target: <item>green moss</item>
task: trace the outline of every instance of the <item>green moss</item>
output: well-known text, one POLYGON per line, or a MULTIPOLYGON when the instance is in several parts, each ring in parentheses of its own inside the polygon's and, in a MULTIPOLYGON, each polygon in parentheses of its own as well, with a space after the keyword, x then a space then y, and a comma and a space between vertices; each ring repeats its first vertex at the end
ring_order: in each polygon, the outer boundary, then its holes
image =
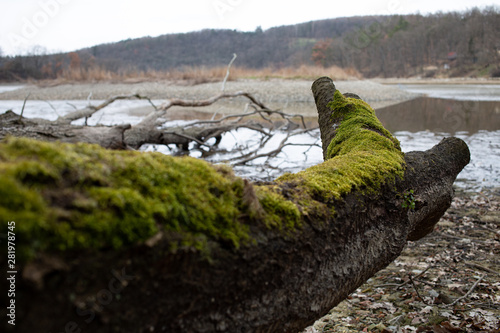
POLYGON ((260 186, 256 188, 257 195, 262 206, 267 213, 264 220, 267 226, 277 228, 281 230, 294 230, 298 227, 300 227, 301 221, 301 214, 297 206, 292 201, 286 200, 283 196, 276 192, 280 190, 276 187, 268 187, 260 186))
POLYGON ((300 188, 304 195, 302 199, 306 205, 310 197, 326 203, 334 199, 340 199, 342 195, 346 194, 354 190, 364 193, 376 192, 380 189, 381 185, 394 182, 397 177, 402 178, 404 174, 404 156, 400 149, 399 143, 382 125, 375 115, 374 111, 368 104, 361 100, 345 97, 337 90, 330 105, 333 111, 332 118, 342 120, 327 150, 327 160, 321 164, 314 166, 296 174, 286 174, 276 180, 280 183, 285 183, 300 188))
POLYGON ((157 153, 146 153, 127 151, 110 151, 95 145, 78 144, 47 143, 21 138, 8 138, 0 144, 0 220, 5 231, 7 221, 15 221, 18 234, 18 247, 28 256, 40 250, 73 250, 95 248, 118 248, 145 240, 161 230, 191 236, 181 239, 181 245, 202 247, 207 238, 228 241, 236 247, 248 241, 248 226, 239 222, 238 217, 245 212, 242 204, 243 180, 235 177, 227 171, 221 172, 206 162, 188 157, 176 158, 157 153))
POLYGON ((96 145, 52 143, 10 137, 0 143, 0 223, 3 230, 7 230, 7 221, 16 221, 16 245, 21 256, 28 258, 38 251, 76 251, 82 249, 116 249, 146 240, 162 230, 167 235, 172 251, 183 246, 195 247, 203 253, 209 253, 210 240, 221 241, 236 247, 254 242, 249 234, 249 226, 241 221, 263 220, 267 227, 280 230, 285 236, 299 229, 306 218, 324 220, 333 213, 333 201, 354 190, 365 192, 377 191, 384 184, 392 182, 404 174, 404 160, 397 141, 380 123, 366 102, 344 97, 336 91, 332 105, 334 119, 343 119, 328 149, 328 160, 296 174, 287 174, 277 179, 275 185, 251 186, 233 175, 232 170, 226 166, 213 166, 204 161, 188 157, 172 157, 157 153, 106 150, 96 145))

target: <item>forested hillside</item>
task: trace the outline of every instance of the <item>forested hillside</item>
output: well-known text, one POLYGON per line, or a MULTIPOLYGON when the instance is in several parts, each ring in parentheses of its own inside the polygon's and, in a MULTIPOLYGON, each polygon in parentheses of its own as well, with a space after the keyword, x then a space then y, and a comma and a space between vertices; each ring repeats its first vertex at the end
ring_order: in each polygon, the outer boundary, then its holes
POLYGON ((500 76, 500 10, 497 6, 482 10, 474 9, 467 12, 438 13, 430 15, 378 16, 341 18, 309 22, 295 25, 276 27, 264 31, 258 27, 255 32, 243 32, 231 30, 205 30, 196 32, 131 39, 115 43, 99 45, 67 54, 45 55, 35 54, 28 56, 2 58, 0 65, 0 79, 6 80, 32 78, 56 78, 67 68, 83 70, 99 69, 111 72, 164 71, 198 66, 213 67, 227 64, 235 52, 238 56, 237 65, 248 68, 272 68, 295 67, 305 64, 357 69, 364 77, 401 77, 418 75, 427 76, 500 76))

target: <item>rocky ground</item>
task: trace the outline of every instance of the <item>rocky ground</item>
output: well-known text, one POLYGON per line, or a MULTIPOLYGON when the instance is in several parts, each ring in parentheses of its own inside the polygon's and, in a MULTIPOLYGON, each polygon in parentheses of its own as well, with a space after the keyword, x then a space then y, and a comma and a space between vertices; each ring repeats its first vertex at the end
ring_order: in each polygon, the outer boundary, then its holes
POLYGON ((410 242, 400 257, 369 280, 305 332, 375 332, 392 333, 427 332, 447 333, 452 332, 500 332, 500 189, 491 189, 476 193, 457 191, 451 207, 440 220, 434 232, 416 242, 410 242))

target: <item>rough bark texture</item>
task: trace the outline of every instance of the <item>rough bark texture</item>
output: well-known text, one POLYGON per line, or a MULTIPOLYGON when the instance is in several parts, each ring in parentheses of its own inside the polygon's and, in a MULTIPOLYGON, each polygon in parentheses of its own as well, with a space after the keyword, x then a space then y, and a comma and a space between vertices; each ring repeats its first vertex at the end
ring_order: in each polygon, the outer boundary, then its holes
POLYGON ((0 140, 9 135, 19 137, 29 137, 40 140, 49 141, 58 141, 72 143, 80 142, 91 143, 99 143, 102 147, 112 149, 123 149, 127 146, 124 140, 124 132, 130 128, 130 125, 122 125, 110 127, 106 126, 98 126, 94 127, 86 126, 77 126, 69 124, 61 124, 40 119, 29 119, 20 116, 11 111, 5 113, 0 115, 0 140))
MULTIPOLYGON (((338 197, 312 197, 307 206, 301 198, 300 185, 287 180, 252 186, 245 182, 246 213, 238 218, 249 226, 252 241, 238 248, 226 241, 208 238, 205 254, 187 246, 171 251, 172 236, 154 237, 141 244, 120 250, 105 249, 40 255, 24 267, 16 286, 17 330, 26 332, 117 332, 298 332, 325 314, 376 272, 386 266, 400 254, 407 240, 420 238, 429 232, 450 204, 454 178, 469 161, 469 151, 463 140, 448 138, 427 152, 413 152, 405 155, 406 169, 404 178, 382 184, 377 191, 366 192, 361 188, 354 188, 338 197), (270 213, 262 194, 270 191, 298 207, 300 223, 291 228, 266 226, 260 216, 270 213), (412 188, 416 195, 415 212, 403 208, 404 193, 412 188), (255 196, 261 203, 255 204, 255 196)), ((327 147, 336 134, 334 126, 343 118, 332 118, 332 110, 325 105, 333 98, 335 88, 330 79, 322 78, 313 84, 322 132, 323 147, 327 147)), ((14 327, 6 326, 8 332, 14 327)), ((282 211, 275 209, 277 216, 282 211)))

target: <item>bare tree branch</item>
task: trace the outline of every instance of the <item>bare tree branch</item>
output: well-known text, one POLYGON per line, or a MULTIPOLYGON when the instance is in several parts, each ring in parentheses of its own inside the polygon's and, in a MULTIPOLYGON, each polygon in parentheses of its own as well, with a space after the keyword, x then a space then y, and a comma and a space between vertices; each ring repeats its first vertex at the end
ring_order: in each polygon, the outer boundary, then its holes
POLYGON ((23 105, 21 111, 20 116, 19 118, 21 119, 23 115, 26 104, 27 101, 31 93, 30 91, 25 98, 23 102, 23 105))
POLYGON ((229 77, 230 73, 230 69, 233 63, 236 59, 237 58, 237 54, 235 53, 234 52, 232 60, 229 63, 227 68, 226 75, 222 83, 221 91, 224 92, 225 88, 225 86, 226 82, 229 77))
POLYGON ((58 118, 54 123, 61 124, 69 124, 73 121, 83 118, 87 118, 91 116, 98 111, 108 106, 118 100, 138 99, 143 100, 148 100, 153 107, 156 107, 152 102, 149 97, 138 95, 140 94, 134 94, 132 95, 123 95, 115 96, 111 98, 96 106, 90 105, 90 104, 86 107, 82 109, 70 113, 64 116, 58 118))
POLYGON ((245 97, 258 106, 262 109, 268 109, 265 105, 258 101, 250 94, 246 92, 240 91, 233 93, 222 93, 204 100, 190 100, 173 98, 166 101, 161 105, 159 107, 157 111, 151 113, 142 120, 137 126, 151 126, 155 124, 158 118, 162 117, 166 114, 167 110, 174 106, 189 107, 196 107, 209 106, 222 99, 232 98, 239 97, 245 97))

